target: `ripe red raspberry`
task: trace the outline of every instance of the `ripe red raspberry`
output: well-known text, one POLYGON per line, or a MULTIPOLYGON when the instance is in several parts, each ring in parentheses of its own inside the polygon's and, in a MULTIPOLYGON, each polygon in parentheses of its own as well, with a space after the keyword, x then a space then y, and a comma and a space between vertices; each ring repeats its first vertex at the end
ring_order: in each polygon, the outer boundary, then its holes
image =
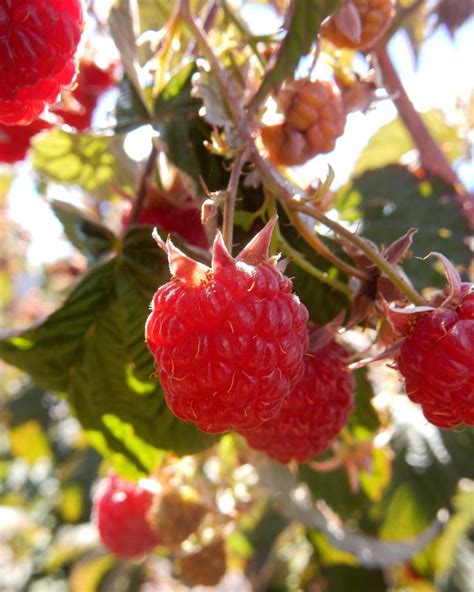
POLYGON ((251 447, 264 452, 281 463, 287 463, 294 458, 299 462, 305 462, 326 450, 332 440, 346 424, 348 416, 353 407, 354 378, 347 368, 349 358, 347 349, 333 341, 317 349, 311 348, 305 357, 305 370, 304 375, 295 386, 276 417, 251 431, 240 431, 246 438, 251 447))
POLYGON ((80 131, 83 131, 90 128, 92 124, 92 117, 100 96, 117 82, 115 77, 116 65, 112 64, 109 68, 103 69, 90 60, 82 60, 80 64, 75 86, 68 96, 63 96, 63 102, 59 108, 54 109, 54 112, 62 118, 64 122, 80 131))
POLYGON ((376 42, 380 40, 390 25, 394 14, 394 0, 344 0, 341 4, 341 8, 321 25, 321 36, 337 46, 361 50, 365 50, 374 46, 376 42))
POLYGON ((462 299, 459 305, 454 308, 439 308, 425 314, 414 323, 402 347, 397 359, 398 368, 405 380, 407 394, 411 400, 421 405, 424 414, 428 421, 441 428, 452 428, 462 423, 474 426, 474 285, 464 284, 462 291, 462 299))
POLYGON ((262 140, 268 151, 269 157, 275 164, 291 166, 302 164, 318 154, 330 152, 334 148, 337 138, 342 135, 345 125, 346 117, 340 92, 334 84, 328 81, 312 81, 304 79, 287 83, 277 96, 277 100, 282 110, 284 117, 284 122, 276 125, 264 127, 262 131, 262 140))
POLYGON ((97 525, 103 545, 113 554, 119 557, 128 558, 137 557, 151 551, 160 541, 145 518, 152 502, 153 494, 136 483, 127 481, 113 474, 100 482, 94 495, 93 504, 93 517, 97 525))
POLYGON ((42 131, 50 128, 52 126, 47 122, 39 119, 34 121, 30 125, 24 126, 19 126, 7 125, 0 123, 0 162, 9 163, 14 163, 24 159, 31 144, 31 139, 36 135, 42 131))
POLYGON ((231 429, 252 429, 277 414, 294 383, 299 379, 303 371, 303 355, 308 345, 307 328, 308 311, 292 291, 292 282, 279 271, 275 259, 268 259, 268 247, 275 222, 274 218, 241 252, 235 260, 228 252, 219 233, 214 244, 212 269, 197 263, 178 251, 169 240, 166 247, 174 279, 159 288, 153 299, 152 310, 146 325, 146 341, 154 357, 168 405, 177 417, 197 425, 201 430, 211 433, 221 433, 231 429))
POLYGON ((60 87, 71 83, 75 72, 73 56, 80 39, 82 23, 82 10, 80 0, 0 0, 0 121, 4 123, 26 125, 32 122, 42 111, 47 103, 54 103, 59 93, 60 87))

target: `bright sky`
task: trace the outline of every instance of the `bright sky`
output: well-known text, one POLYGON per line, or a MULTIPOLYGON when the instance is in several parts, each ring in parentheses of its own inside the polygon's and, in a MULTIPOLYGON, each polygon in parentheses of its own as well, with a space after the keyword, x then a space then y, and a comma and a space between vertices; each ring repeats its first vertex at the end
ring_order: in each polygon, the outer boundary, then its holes
MULTIPOLYGON (((416 107, 421 111, 437 107, 448 113, 460 102, 467 108, 474 86, 474 70, 471 65, 474 54, 474 19, 470 19, 458 32, 454 42, 442 27, 424 44, 419 59, 418 69, 414 69, 413 59, 403 34, 398 32, 391 42, 389 49, 408 92, 416 107)), ((10 210, 12 218, 27 228, 33 237, 29 255, 33 266, 62 257, 71 252, 68 243, 61 239, 62 229, 44 200, 37 195, 32 179, 30 163, 26 162, 18 165, 16 178, 9 195, 10 210)), ((336 186, 347 180, 360 153, 370 137, 379 127, 392 119, 396 113, 392 101, 382 101, 368 115, 354 114, 349 117, 344 136, 339 140, 333 153, 316 158, 300 170, 308 180, 326 176, 329 161, 336 173, 336 186)), ((142 153, 143 141, 150 133, 137 133, 128 142, 130 156, 138 159, 147 155, 149 150, 145 142, 146 153, 142 153)), ((252 25, 258 24, 256 33, 266 33, 273 30, 276 22, 268 18, 268 12, 265 19, 252 18, 252 25)), ((459 172, 468 186, 474 189, 474 175, 471 163, 465 161, 459 172)), ((56 197, 63 192, 63 188, 51 191, 56 197)))

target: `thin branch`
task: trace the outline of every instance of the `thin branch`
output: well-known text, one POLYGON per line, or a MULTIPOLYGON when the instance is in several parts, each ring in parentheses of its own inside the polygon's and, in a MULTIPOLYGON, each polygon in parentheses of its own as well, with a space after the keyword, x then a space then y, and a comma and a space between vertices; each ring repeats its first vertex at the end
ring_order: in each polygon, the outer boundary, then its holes
POLYGON ((440 147, 431 135, 419 113, 415 109, 393 65, 386 46, 380 44, 374 51, 383 77, 384 83, 388 91, 393 97, 393 101, 406 128, 413 140, 418 150, 422 166, 432 174, 440 177, 454 187, 466 217, 472 226, 474 223, 474 197, 468 194, 440 147))
POLYGON ((137 191, 129 221, 129 225, 137 223, 144 203, 147 187, 147 183, 150 179, 155 168, 158 151, 157 147, 154 141, 152 139, 152 148, 141 177, 139 186, 137 191))
POLYGON ((315 208, 293 202, 292 207, 297 210, 310 216, 317 220, 344 238, 358 249, 370 259, 412 303, 421 306, 427 304, 424 300, 405 278, 398 272, 397 268, 386 260, 377 248, 373 246, 367 241, 355 234, 345 228, 337 222, 327 217, 315 208))
POLYGON ((352 300, 353 294, 350 288, 345 284, 335 278, 331 278, 327 272, 324 272, 317 268, 308 261, 305 258, 302 254, 291 246, 285 239, 278 228, 278 246, 282 253, 288 256, 301 268, 321 282, 342 293, 352 300))
POLYGON ((247 156, 246 150, 237 154, 233 162, 229 181, 225 196, 223 219, 223 239, 230 253, 232 253, 233 239, 234 216, 236 196, 242 168, 246 160, 247 156))

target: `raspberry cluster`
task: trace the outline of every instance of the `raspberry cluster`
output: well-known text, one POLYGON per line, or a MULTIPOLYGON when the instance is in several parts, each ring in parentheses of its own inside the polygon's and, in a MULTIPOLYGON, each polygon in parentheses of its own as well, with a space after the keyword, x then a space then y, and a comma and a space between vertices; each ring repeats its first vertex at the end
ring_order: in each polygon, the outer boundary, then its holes
POLYGON ((302 79, 287 83, 277 96, 277 101, 282 111, 284 118, 284 122, 271 126, 267 126, 262 129, 262 141, 267 149, 270 160, 276 164, 289 166, 300 165, 317 155, 329 152, 334 148, 337 138, 342 135, 345 126, 346 116, 342 99, 339 91, 333 83, 328 81, 302 79))
POLYGON ((169 241, 161 246, 168 252, 173 279, 158 289, 152 301, 152 311, 146 323, 146 342, 154 358, 169 407, 177 417, 197 425, 201 430, 211 433, 220 433, 230 430, 252 429, 277 415, 290 391, 304 372, 303 356, 308 346, 307 310, 292 291, 291 281, 281 273, 274 259, 268 259, 268 248, 275 220, 272 220, 241 252, 236 260, 229 254, 219 233, 214 244, 212 269, 197 263, 184 255, 169 241))
POLYGON ((145 517, 153 501, 153 494, 136 483, 124 480, 114 473, 100 482, 96 490, 93 501, 93 518, 98 528, 103 545, 113 554, 119 557, 128 558, 138 557, 150 552, 159 542, 159 538, 145 517))
POLYGON ((266 452, 269 456, 282 463, 288 463, 292 458, 300 462, 305 462, 326 450, 332 440, 346 424, 348 416, 353 406, 354 378, 347 368, 349 358, 347 349, 333 341, 318 349, 314 349, 305 356, 305 371, 303 376, 294 387, 279 413, 275 418, 248 432, 241 432, 253 448, 266 452))
POLYGON ((344 0, 339 11, 329 17, 321 26, 321 34, 323 38, 328 40, 338 47, 344 47, 359 50, 367 50, 374 46, 381 38, 390 26, 394 13, 394 0, 344 0))
POLYGON ((398 368, 405 380, 407 394, 412 401, 421 405, 425 417, 433 424, 441 428, 453 428, 462 423, 474 426, 474 286, 465 284, 463 288, 462 301, 454 308, 449 307, 436 309, 423 315, 414 324, 404 342, 397 359, 398 368))
POLYGON ((61 87, 71 83, 75 73, 74 54, 80 39, 82 26, 82 10, 80 0, 0 0, 0 100, 0 122, 12 125, 26 125, 32 122, 43 110, 46 104, 55 102, 61 87))

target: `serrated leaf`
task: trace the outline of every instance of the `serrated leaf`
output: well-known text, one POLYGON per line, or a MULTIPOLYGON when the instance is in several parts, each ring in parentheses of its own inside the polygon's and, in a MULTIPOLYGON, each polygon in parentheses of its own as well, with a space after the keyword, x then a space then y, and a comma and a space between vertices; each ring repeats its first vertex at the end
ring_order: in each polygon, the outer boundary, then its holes
POLYGON ((412 248, 413 256, 402 265, 416 287, 420 289, 429 286, 440 287, 445 285, 443 269, 433 261, 420 259, 432 252, 442 252, 461 272, 466 272, 472 260, 472 255, 467 244, 467 239, 471 234, 466 221, 461 212, 452 188, 437 179, 430 181, 420 181, 405 168, 399 165, 390 165, 383 168, 365 172, 340 190, 336 197, 336 205, 343 218, 352 221, 361 220, 360 234, 379 244, 388 245, 406 232, 408 228, 414 227, 420 230, 414 237, 412 248))
MULTIPOLYGON (((392 163, 398 163, 403 155, 414 149, 415 145, 407 129, 399 117, 395 117, 392 121, 378 129, 376 133, 371 137, 366 147, 362 152, 355 166, 355 173, 360 174, 369 169, 376 169, 392 163)), ((466 153, 466 143, 455 128, 447 124, 442 113, 436 110, 432 110, 421 114, 422 119, 430 132, 449 160, 453 161, 462 156, 466 153)))
POLYGON ((151 118, 139 95, 128 77, 125 74, 119 85, 119 95, 115 109, 115 116, 116 120, 115 131, 118 133, 126 133, 146 124, 151 123, 151 118))
POLYGON ((197 71, 195 62, 190 62, 180 68, 180 70, 171 78, 157 97, 154 104, 154 114, 158 119, 171 118, 180 118, 185 116, 190 113, 197 113, 202 104, 201 100, 197 99, 191 95, 192 87, 192 77, 197 71))
POLYGON ((76 185, 100 199, 109 199, 113 194, 110 182, 115 181, 121 186, 134 185, 135 168, 124 159, 119 157, 122 149, 122 139, 119 135, 112 137, 73 133, 57 129, 50 132, 43 134, 33 142, 33 166, 51 180, 64 184, 76 185))
POLYGON ((0 342, 0 356, 7 362, 28 372, 37 383, 51 389, 65 392, 83 426, 87 429, 104 433, 109 447, 131 458, 141 467, 151 470, 154 456, 151 446, 175 451, 179 454, 196 452, 213 444, 217 440, 175 418, 168 409, 159 382, 152 376, 154 372, 153 361, 144 341, 144 326, 153 292, 170 277, 165 259, 155 244, 147 228, 133 227, 126 233, 117 255, 93 267, 82 279, 62 307, 38 326, 14 335, 5 336, 0 342))
POLYGON ((311 45, 315 43, 321 22, 327 15, 334 11, 337 5, 337 0, 292 0, 286 26, 287 32, 272 66, 262 83, 253 100, 257 103, 273 89, 278 87, 283 81, 292 76, 301 57, 309 52, 311 45))
POLYGON ((93 262, 103 255, 110 252, 113 248, 116 240, 115 234, 99 221, 80 209, 70 204, 56 200, 52 201, 52 209, 64 227, 64 231, 70 242, 82 253, 86 256, 90 263, 93 262))

